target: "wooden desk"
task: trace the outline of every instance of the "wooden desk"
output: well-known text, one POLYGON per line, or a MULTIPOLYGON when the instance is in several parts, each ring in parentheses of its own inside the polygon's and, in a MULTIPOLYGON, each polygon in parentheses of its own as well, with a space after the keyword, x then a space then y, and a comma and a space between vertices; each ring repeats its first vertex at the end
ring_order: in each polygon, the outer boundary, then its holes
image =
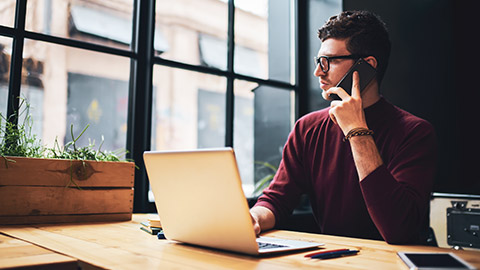
POLYGON ((304 255, 312 251, 262 258, 254 257, 174 243, 166 240, 158 240, 156 236, 150 235, 139 229, 141 221, 147 221, 147 215, 135 214, 132 221, 127 222, 105 223, 49 225, 14 226, 0 226, 0 232, 5 235, 0 235, 0 268, 19 266, 40 265, 45 262, 70 264, 75 261, 82 269, 106 268, 111 269, 279 269, 305 268, 346 269, 408 269, 395 253, 399 251, 433 252, 446 251, 451 251, 464 259, 471 264, 480 269, 480 252, 474 251, 457 251, 446 249, 418 246, 411 246, 389 245, 384 242, 351 238, 283 231, 273 231, 265 234, 272 237, 306 240, 312 240, 325 243, 324 249, 355 248, 361 250, 358 255, 327 260, 316 260, 304 258, 304 255), (12 246, 16 246, 15 250, 11 250, 12 246), (43 256, 42 260, 38 259, 43 256))

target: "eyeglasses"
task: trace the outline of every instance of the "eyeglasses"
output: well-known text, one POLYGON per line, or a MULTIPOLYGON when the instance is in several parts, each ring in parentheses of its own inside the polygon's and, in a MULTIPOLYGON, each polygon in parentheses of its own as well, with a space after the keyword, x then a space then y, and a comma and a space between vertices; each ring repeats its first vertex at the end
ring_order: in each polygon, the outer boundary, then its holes
POLYGON ((359 55, 343 55, 341 56, 324 56, 314 57, 314 59, 315 69, 320 63, 321 70, 326 73, 327 72, 329 71, 330 67, 330 60, 339 59, 358 59, 363 57, 365 56, 359 55))

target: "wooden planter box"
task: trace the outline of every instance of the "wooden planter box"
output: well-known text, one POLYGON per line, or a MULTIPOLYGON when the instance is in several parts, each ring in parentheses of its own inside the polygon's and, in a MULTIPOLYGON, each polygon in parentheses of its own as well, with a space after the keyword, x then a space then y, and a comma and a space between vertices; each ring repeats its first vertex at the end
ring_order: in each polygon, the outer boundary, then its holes
POLYGON ((48 223, 105 221, 116 221, 131 220, 133 206, 134 164, 130 162, 104 162, 54 159, 43 159, 16 157, 5 157, 16 162, 8 162, 0 156, 0 224, 25 224, 48 223))

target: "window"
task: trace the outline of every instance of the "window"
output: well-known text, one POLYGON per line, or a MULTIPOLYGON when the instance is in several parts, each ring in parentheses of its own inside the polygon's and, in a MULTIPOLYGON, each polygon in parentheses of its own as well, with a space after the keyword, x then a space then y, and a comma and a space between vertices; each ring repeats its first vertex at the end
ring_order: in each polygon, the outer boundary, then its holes
POLYGON ((234 12, 229 14, 229 1, 193 0, 172 1, 156 0, 156 31, 161 30, 168 44, 168 50, 156 55, 153 79, 154 85, 152 123, 152 149, 164 150, 181 148, 188 149, 224 146, 234 146, 246 196, 253 196, 255 181, 262 178, 256 162, 268 162, 277 166, 281 157, 281 151, 291 127, 294 112, 293 77, 293 35, 290 20, 284 18, 292 18, 291 2, 287 0, 277 1, 272 6, 268 0, 256 1, 235 1, 234 12), (269 87, 272 78, 283 87, 269 87), (186 64, 178 68, 178 62, 186 64), (233 48, 233 59, 230 54, 233 48))
POLYGON ((294 102, 294 90, 283 89, 262 85, 257 85, 247 81, 235 80, 235 108, 234 131, 234 146, 243 183, 244 192, 248 196, 254 196, 255 186, 256 182, 272 172, 265 168, 263 164, 267 163, 277 167, 280 163, 283 147, 290 131, 293 120, 294 102))
MULTIPOLYGON (((11 39, 0 36, 0 109, 1 107, 0 114, 6 117, 7 109, 8 89, 10 73, 10 69, 11 45, 11 39)), ((2 118, 0 121, 4 121, 2 118)))
POLYGON ((126 0, 118 1, 114 4, 110 2, 104 1, 68 0, 61 0, 57 1, 47 0, 42 1, 28 1, 25 26, 26 30, 59 37, 66 38, 119 48, 128 49, 131 43, 132 35, 132 26, 133 0, 126 0))
POLYGON ((3 0, 0 4, 0 26, 14 27, 14 20, 16 0, 3 0))
POLYGON ((155 65, 153 75, 153 90, 152 131, 152 150, 175 150, 214 147, 221 147, 225 145, 225 104, 226 82, 224 77, 181 69, 155 65))
MULTIPOLYGON (((11 55, 12 41, 10 37, 0 36, 0 109, 0 113, 5 116, 7 109, 7 104, 8 88, 10 72, 10 59, 11 55)), ((0 4, 0 26, 6 26, 13 27, 14 18, 13 17, 15 6, 15 0, 8 0, 4 1, 0 4)))
POLYGON ((23 53, 24 57, 24 67, 30 68, 25 64, 31 62, 36 72, 30 71, 23 75, 21 89, 21 96, 27 99, 31 106, 34 133, 48 146, 52 148, 56 140, 61 145, 72 140, 72 135, 77 136, 88 126, 87 130, 80 138, 77 145, 85 146, 91 143, 98 147, 102 144, 102 150, 112 150, 125 149, 126 139, 128 92, 128 84, 130 63, 128 58, 44 42, 26 39, 23 53), (33 78, 25 78, 25 74, 33 78), (30 83, 32 79, 36 84, 30 83))
MULTIPOLYGON (((199 46, 199 40, 202 35, 208 35, 216 40, 223 41, 226 46, 228 19, 228 6, 224 1, 216 0, 213 1, 203 0, 196 1, 192 0, 178 0, 174 1, 168 0, 156 0, 156 10, 155 17, 156 21, 155 32, 160 31, 164 34, 165 41, 168 45, 168 49, 160 54, 157 50, 155 55, 160 56, 164 59, 172 60, 178 62, 194 65, 201 65, 201 60, 199 46)), ((225 68, 227 64, 226 51, 223 56, 221 52, 217 52, 217 63, 225 68)), ((160 36, 154 36, 154 42, 159 42, 160 36)))
POLYGON ((71 133, 78 134, 85 126, 90 125, 79 144, 89 144, 88 137, 98 144, 105 138, 102 149, 111 150, 127 148, 140 169, 136 171, 134 212, 155 211, 154 204, 148 200, 148 184, 142 158, 143 151, 153 149, 181 149, 232 146, 236 152, 246 195, 252 196, 255 182, 261 175, 257 160, 278 165, 282 149, 298 110, 296 103, 298 92, 295 46, 296 2, 292 0, 269 1, 265 0, 198 0, 154 1, 124 0, 114 1, 86 0, 38 1, 11 0, 0 3, 0 105, 4 115, 18 107, 18 96, 24 96, 32 105, 33 131, 47 145, 52 146, 55 141, 62 144, 70 140, 71 133))

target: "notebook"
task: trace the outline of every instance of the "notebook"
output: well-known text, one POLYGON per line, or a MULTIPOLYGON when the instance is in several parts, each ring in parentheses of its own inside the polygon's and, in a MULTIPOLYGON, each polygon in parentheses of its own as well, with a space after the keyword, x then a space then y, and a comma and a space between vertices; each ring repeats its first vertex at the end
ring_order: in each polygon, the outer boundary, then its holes
POLYGON ((320 243, 261 237, 257 238, 254 232, 247 201, 242 189, 241 181, 233 148, 219 148, 182 151, 144 151, 144 159, 147 172, 160 220, 167 239, 189 244, 218 249, 254 255, 312 248, 324 245, 320 243))

